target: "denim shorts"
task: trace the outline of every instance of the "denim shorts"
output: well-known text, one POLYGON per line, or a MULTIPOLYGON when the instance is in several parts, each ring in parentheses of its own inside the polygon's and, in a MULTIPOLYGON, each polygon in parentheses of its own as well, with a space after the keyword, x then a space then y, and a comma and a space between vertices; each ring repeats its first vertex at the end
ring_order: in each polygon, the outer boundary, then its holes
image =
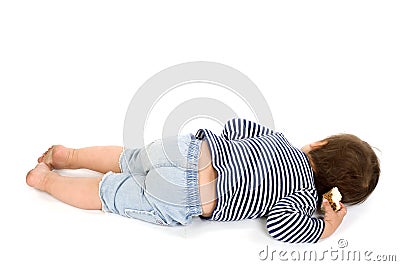
POLYGON ((161 140, 157 140, 139 149, 124 149, 120 156, 120 165, 121 173, 107 172, 100 183, 99 192, 103 211, 114 213, 131 218, 134 218, 161 225, 185 225, 191 222, 193 216, 200 216, 202 212, 198 182, 198 162, 201 140, 196 139, 193 134, 165 138, 161 140))

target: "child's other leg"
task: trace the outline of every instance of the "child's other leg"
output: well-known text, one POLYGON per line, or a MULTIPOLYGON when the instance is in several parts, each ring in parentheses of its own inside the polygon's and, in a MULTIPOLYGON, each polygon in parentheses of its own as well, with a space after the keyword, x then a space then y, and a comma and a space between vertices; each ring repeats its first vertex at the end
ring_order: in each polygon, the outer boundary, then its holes
POLYGON ((27 174, 26 179, 27 184, 30 186, 48 193, 54 197, 68 204, 82 209, 93 210, 101 210, 102 204, 99 195, 99 184, 102 178, 68 177, 60 175, 50 170, 50 169, 45 163, 39 163, 36 167, 27 174))
POLYGON ((38 163, 42 162, 46 163, 49 167, 57 169, 78 169, 82 168, 89 169, 103 173, 110 171, 117 173, 120 172, 119 163, 119 158, 123 148, 119 146, 99 146, 76 149, 67 148, 60 145, 53 146, 38 159, 38 163))

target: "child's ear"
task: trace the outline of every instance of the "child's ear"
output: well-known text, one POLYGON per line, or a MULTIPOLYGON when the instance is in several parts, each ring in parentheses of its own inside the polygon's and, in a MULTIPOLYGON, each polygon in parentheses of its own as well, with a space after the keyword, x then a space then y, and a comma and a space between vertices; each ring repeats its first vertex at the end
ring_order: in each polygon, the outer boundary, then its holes
POLYGON ((319 148, 327 144, 329 142, 326 140, 322 140, 324 141, 318 141, 310 144, 310 146, 312 149, 319 148))

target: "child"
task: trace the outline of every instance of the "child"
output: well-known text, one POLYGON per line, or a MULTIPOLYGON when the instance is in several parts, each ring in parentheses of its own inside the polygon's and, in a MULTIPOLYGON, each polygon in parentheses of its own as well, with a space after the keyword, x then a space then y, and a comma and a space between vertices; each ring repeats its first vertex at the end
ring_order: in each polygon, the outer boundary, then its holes
POLYGON ((116 146, 70 149, 60 145, 52 147, 38 159, 39 164, 27 174, 26 180, 28 185, 48 193, 68 204, 85 209, 101 210, 162 225, 187 225, 194 216, 217 221, 229 221, 267 217, 266 227, 270 235, 276 239, 287 242, 316 242, 321 238, 328 237, 337 229, 346 213, 346 208, 343 203, 356 204, 365 200, 376 187, 380 173, 379 160, 369 145, 355 136, 347 134, 336 135, 308 145, 300 149, 291 145, 283 135, 251 121, 234 118, 226 123, 220 137, 206 129, 200 129, 195 136, 191 134, 154 141, 140 149, 125 149, 116 146), (87 178, 65 177, 56 173, 51 169, 77 169, 86 168, 105 174, 99 178, 87 178), (343 197, 340 210, 335 212, 321 195, 335 186, 338 187, 343 197), (325 210, 323 219, 312 216, 321 203, 325 210))

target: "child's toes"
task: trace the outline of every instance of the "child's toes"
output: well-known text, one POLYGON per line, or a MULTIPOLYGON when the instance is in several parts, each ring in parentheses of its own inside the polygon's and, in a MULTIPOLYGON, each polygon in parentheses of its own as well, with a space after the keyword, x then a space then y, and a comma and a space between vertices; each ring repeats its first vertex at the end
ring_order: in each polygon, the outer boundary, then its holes
POLYGON ((37 159, 37 162, 40 163, 44 163, 49 167, 52 169, 53 169, 53 164, 52 166, 53 160, 53 153, 54 145, 53 145, 37 159))
POLYGON ((45 152, 37 159, 38 163, 44 162, 45 158, 49 152, 53 147, 49 147, 51 148, 47 148, 49 149, 45 152))

